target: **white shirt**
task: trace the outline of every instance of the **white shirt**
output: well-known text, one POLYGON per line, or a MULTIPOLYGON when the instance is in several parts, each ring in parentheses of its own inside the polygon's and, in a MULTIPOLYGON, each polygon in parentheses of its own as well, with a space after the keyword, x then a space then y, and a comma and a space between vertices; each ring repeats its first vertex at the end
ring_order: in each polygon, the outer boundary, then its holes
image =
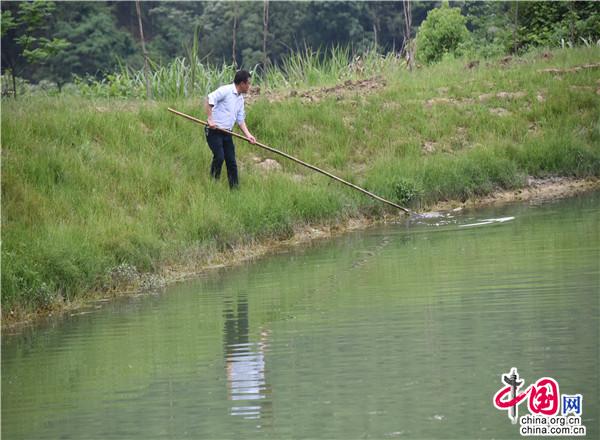
POLYGON ((244 99, 241 93, 238 94, 234 82, 220 87, 208 95, 208 101, 209 105, 213 106, 212 113, 212 118, 216 125, 220 128, 232 130, 235 121, 239 125, 243 123, 245 119, 244 103, 244 99))

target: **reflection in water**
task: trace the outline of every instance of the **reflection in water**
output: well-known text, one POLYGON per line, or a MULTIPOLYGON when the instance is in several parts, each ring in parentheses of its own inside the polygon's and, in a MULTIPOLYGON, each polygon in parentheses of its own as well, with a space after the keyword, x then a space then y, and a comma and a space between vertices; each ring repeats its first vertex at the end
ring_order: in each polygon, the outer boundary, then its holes
POLYGON ((512 216, 508 216, 510 217, 506 217, 494 218, 484 219, 478 222, 474 223, 463 224, 457 225, 460 227, 467 227, 478 226, 487 225, 495 223, 502 223, 513 220, 516 218, 512 216))
POLYGON ((234 416, 240 416, 246 419, 271 419, 271 401, 266 399, 270 393, 270 386, 266 383, 265 374, 265 354, 271 330, 261 329, 259 343, 249 341, 249 326, 247 297, 239 294, 236 305, 232 299, 226 299, 224 311, 225 325, 224 333, 225 343, 225 354, 227 378, 227 399, 235 402, 230 409, 230 414, 234 416))
POLYGON ((539 206, 515 205, 414 220, 341 236, 329 242, 319 242, 175 286, 168 294, 115 301, 96 313, 76 316, 15 336, 2 334, 1 439, 171 439, 392 438, 463 439, 518 438, 517 430, 492 403, 500 374, 515 366, 525 378, 555 377, 564 393, 583 395, 583 423, 587 428, 587 438, 600 438, 598 387, 599 380, 600 194, 539 206), (515 220, 474 227, 458 226, 509 217, 515 220))

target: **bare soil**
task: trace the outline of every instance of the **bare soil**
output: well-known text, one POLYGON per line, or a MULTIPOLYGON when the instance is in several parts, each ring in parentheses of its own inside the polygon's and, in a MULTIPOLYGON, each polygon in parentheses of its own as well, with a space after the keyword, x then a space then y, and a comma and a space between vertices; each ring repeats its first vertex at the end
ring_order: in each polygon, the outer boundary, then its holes
POLYGON ((301 91, 294 90, 286 91, 272 91, 262 92, 259 87, 251 88, 246 100, 249 104, 260 98, 266 98, 270 103, 283 101, 292 98, 299 98, 304 102, 318 102, 326 98, 333 97, 339 100, 344 99, 357 94, 370 93, 381 89, 385 87, 387 83, 382 77, 374 77, 358 80, 347 80, 343 83, 330 87, 313 88, 301 91))
POLYGON ((591 69, 600 68, 600 63, 589 63, 591 64, 586 64, 572 67, 568 68, 549 68, 538 70, 539 73, 556 73, 554 74, 572 73, 577 72, 586 69, 591 69))

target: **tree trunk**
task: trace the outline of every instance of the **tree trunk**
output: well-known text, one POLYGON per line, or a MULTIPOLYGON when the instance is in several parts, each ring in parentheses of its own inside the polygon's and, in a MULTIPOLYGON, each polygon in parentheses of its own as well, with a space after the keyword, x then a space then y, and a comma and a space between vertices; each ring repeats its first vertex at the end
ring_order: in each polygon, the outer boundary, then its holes
POLYGON ((379 45, 378 42, 378 26, 377 19, 376 17, 373 23, 374 41, 375 48, 377 49, 379 45))
MULTIPOLYGON (((16 100, 17 94, 16 85, 15 70, 15 66, 16 62, 5 52, 2 54, 6 65, 8 65, 8 69, 7 69, 10 73, 12 85, 12 87, 13 96, 16 100)), ((6 94, 9 95, 8 86, 6 94)), ((2 93, 4 93, 4 90, 2 90, 2 93)))
POLYGON ((263 68, 266 68, 269 61, 267 53, 267 37, 268 33, 269 11, 269 0, 264 0, 263 19, 263 68))
POLYGON ((516 54, 517 52, 517 39, 518 19, 518 13, 519 3, 517 0, 515 3, 515 15, 514 19, 513 38, 513 53, 516 54))
POLYGON ((233 64, 237 69, 236 52, 236 45, 237 35, 236 37, 237 29, 237 23, 239 10, 238 9, 238 2, 234 2, 233 28, 232 33, 232 60, 233 64))
POLYGON ((404 40, 403 44, 408 68, 411 72, 414 69, 415 47, 413 40, 411 39, 412 19, 411 3, 410 0, 403 0, 404 24, 404 40))
POLYGON ((572 43, 575 44, 575 25, 576 19, 573 18, 576 14, 574 7, 575 6, 574 2, 569 2, 570 20, 569 18, 570 26, 570 38, 572 43))
POLYGON ((379 11, 379 2, 374 2, 369 5, 368 11, 372 21, 373 37, 375 50, 377 50, 379 46, 380 20, 380 17, 378 13, 379 11))
POLYGON ((138 19, 140 38, 144 60, 144 73, 146 85, 146 95, 148 99, 152 99, 152 95, 150 85, 149 72, 148 55, 146 49, 143 31, 143 28, 141 14, 140 0, 136 0, 136 8, 138 19))
POLYGON ((11 69, 11 73, 13 88, 13 98, 15 99, 17 98, 17 94, 16 81, 14 69, 11 69))

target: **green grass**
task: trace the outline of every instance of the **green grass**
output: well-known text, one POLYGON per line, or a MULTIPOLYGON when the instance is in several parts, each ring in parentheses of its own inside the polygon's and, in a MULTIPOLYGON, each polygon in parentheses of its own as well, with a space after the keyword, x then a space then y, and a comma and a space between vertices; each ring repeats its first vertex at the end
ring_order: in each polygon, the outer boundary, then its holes
MULTIPOLYGON (((110 285, 116 267, 127 265, 141 272, 156 272, 166 265, 185 263, 190 256, 208 255, 262 239, 290 237, 297 225, 331 223, 359 215, 380 215, 390 209, 323 176, 282 160, 283 171, 263 175, 255 166, 251 156, 273 157, 238 140, 237 148, 241 182, 240 191, 229 192, 225 177, 215 183, 207 176, 211 157, 200 127, 166 111, 168 105, 199 116, 201 99, 160 102, 95 99, 66 96, 50 98, 35 97, 2 102, 2 305, 5 312, 12 309, 33 310, 46 307, 61 298, 71 299, 110 285)), ((445 199, 460 199, 524 185, 527 175, 600 176, 600 100, 597 68, 559 75, 536 72, 545 67, 566 67, 600 60, 598 48, 555 50, 550 60, 533 53, 505 67, 492 60, 468 71, 461 60, 450 61, 410 73, 400 68, 385 71, 387 87, 370 94, 348 90, 340 97, 332 96, 310 104, 298 97, 271 103, 261 99, 247 107, 248 125, 259 140, 317 165, 395 201, 417 207, 445 199), (524 91, 523 98, 478 100, 481 93, 524 91), (442 95, 461 102, 426 105, 425 101, 442 95), (501 107, 510 113, 500 117, 490 111, 501 107), (427 155, 422 149, 429 142, 435 150, 427 155)))
MULTIPOLYGON (((298 87, 332 85, 342 81, 363 78, 386 72, 403 62, 393 54, 382 55, 372 48, 360 54, 354 54, 349 47, 335 46, 325 50, 308 48, 285 56, 279 65, 269 65, 265 70, 252 71, 254 85, 269 91, 279 90, 290 87, 298 87)), ((148 79, 153 99, 179 99, 207 94, 220 85, 230 82, 237 68, 231 64, 209 65, 197 56, 197 49, 193 49, 188 52, 188 56, 176 58, 167 64, 161 65, 150 62, 148 79)), ((98 79, 92 77, 76 79, 75 88, 68 87, 71 94, 75 90, 83 96, 91 98, 135 98, 142 99, 146 97, 146 82, 144 70, 135 70, 122 65, 120 71, 98 79)))

